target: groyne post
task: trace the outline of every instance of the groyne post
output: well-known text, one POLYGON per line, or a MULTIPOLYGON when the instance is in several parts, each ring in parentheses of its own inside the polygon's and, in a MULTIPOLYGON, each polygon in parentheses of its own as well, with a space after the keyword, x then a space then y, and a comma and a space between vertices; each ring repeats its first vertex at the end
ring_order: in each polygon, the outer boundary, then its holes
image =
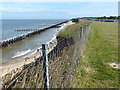
POLYGON ((48 68, 48 57, 47 44, 42 44, 42 49, 44 64, 43 62, 44 75, 44 88, 45 90, 49 90, 49 81, 48 68))

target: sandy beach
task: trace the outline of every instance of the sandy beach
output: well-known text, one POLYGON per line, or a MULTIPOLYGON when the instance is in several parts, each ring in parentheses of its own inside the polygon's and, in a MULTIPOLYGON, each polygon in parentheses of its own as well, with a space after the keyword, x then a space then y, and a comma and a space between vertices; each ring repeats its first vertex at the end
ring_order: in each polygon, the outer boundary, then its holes
MULTIPOLYGON (((15 72, 18 68, 20 70, 21 69, 22 71, 22 66, 26 64, 28 64, 35 61, 35 59, 40 57, 41 56, 43 55, 40 53, 36 53, 36 55, 29 57, 27 57, 21 60, 20 61, 13 64, 2 66, 0 66, 0 78, 1 78, 8 73, 10 73, 13 69, 15 72)), ((52 44, 52 47, 49 47, 48 52, 49 52, 56 46, 55 42, 53 46, 52 44)))
MULTIPOLYGON (((1 64, 0 69, 0 79, 5 75, 8 73, 10 73, 12 71, 16 72, 16 70, 19 70, 17 69, 22 70, 22 66, 26 64, 28 64, 35 61, 35 58, 37 58, 43 55, 41 53, 37 53, 33 56, 29 57, 27 57, 15 63, 7 65, 2 66, 1 64)), ((56 43, 52 43, 54 44, 50 47, 49 46, 48 52, 50 52, 56 45, 56 43)), ((74 24, 74 22, 73 24, 70 20, 65 26, 64 28, 69 25, 74 24)))

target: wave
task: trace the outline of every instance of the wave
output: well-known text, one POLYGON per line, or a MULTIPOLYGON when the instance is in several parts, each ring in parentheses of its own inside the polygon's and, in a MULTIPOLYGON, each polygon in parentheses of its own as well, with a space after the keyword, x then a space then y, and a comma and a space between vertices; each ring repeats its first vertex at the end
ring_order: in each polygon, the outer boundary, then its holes
MULTIPOLYGON (((2 39, 1 38, 0 43, 2 43, 13 39, 16 38, 23 36, 27 36, 26 35, 31 33, 35 31, 29 31, 30 32, 27 32, 23 34, 11 37, 12 38, 2 39)), ((57 24, 50 24, 52 25, 48 26, 38 28, 38 30, 35 30, 38 31, 41 29, 41 30, 45 28, 47 28, 51 26, 55 25, 57 24)), ((67 24, 68 23, 63 23, 65 24, 62 24, 60 28, 59 29, 59 30, 63 30, 64 28, 67 24)))
POLYGON ((64 23, 59 29, 59 30, 63 30, 67 25, 67 23, 64 23))
MULTIPOLYGON (((36 54, 38 49, 39 49, 40 53, 42 50, 41 51, 42 47, 40 47, 35 50, 28 49, 28 50, 23 51, 19 52, 11 58, 15 58, 20 57, 25 55, 25 56, 32 56, 36 54), (27 54, 29 53, 29 55, 26 55, 27 54), (31 53, 30 54, 30 52, 31 52, 31 53)), ((58 33, 57 33, 52 36, 54 37, 50 39, 52 40, 50 40, 45 44, 49 45, 47 46, 50 47, 54 44, 57 43, 57 39, 56 38, 58 33)), ((61 26, 59 29, 60 30, 64 29, 67 24, 66 23, 62 25, 61 26)), ((59 31, 58 30, 58 32, 59 32, 59 31)))
POLYGON ((57 43, 56 34, 55 34, 52 39, 47 42, 48 47, 50 47, 54 44, 57 43))
MULTIPOLYGON (((54 34, 53 38, 49 41, 47 43, 48 47, 52 46, 53 44, 57 43, 57 39, 56 38, 58 34, 57 32, 56 34, 54 34)), ((61 29, 62 31, 67 25, 67 23, 63 23, 65 24, 62 24, 60 28, 58 28, 58 33, 61 29)))
POLYGON ((30 52, 31 52, 31 49, 29 49, 24 51, 18 52, 15 56, 11 57, 13 58, 19 57, 25 55, 30 52))

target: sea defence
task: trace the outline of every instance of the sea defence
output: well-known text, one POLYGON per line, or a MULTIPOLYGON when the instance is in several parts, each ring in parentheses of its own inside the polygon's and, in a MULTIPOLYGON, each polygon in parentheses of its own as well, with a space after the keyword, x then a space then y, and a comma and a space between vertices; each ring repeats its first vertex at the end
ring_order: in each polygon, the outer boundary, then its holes
MULTIPOLYGON (((5 40, 1 42, 0 43, 0 48, 5 48, 15 43, 23 40, 34 35, 39 34, 42 32, 43 32, 49 29, 58 27, 60 25, 68 22, 69 20, 65 21, 49 26, 41 29, 40 29, 30 32, 26 34, 20 35, 20 36, 9 39, 5 40)), ((19 30, 18 29, 18 31, 19 31, 19 30)), ((24 31, 24 30, 23 29, 23 31, 24 31)))

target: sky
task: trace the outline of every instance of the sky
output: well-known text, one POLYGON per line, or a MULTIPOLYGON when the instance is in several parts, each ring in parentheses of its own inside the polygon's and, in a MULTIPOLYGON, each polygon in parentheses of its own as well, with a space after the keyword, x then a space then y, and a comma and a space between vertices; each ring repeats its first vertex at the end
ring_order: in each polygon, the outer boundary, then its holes
POLYGON ((5 19, 68 19, 76 17, 98 16, 117 16, 118 14, 118 2, 16 2, 12 1, 14 2, 2 2, 2 7, 0 7, 0 12, 2 12, 2 18, 5 19))

